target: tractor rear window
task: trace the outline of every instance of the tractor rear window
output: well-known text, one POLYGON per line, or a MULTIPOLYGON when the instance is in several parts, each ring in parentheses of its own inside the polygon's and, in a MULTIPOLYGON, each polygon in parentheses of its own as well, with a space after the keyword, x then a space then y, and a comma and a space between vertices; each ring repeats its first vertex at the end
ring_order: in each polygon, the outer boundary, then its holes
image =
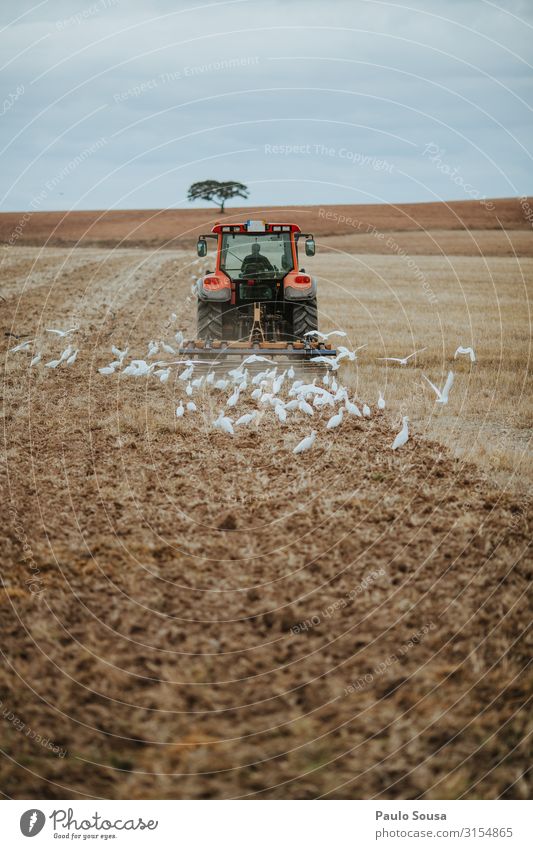
POLYGON ((293 269, 293 262, 291 246, 291 237, 289 233, 267 234, 263 235, 233 234, 223 234, 222 240, 220 266, 232 280, 257 279, 267 280, 282 276, 293 269))

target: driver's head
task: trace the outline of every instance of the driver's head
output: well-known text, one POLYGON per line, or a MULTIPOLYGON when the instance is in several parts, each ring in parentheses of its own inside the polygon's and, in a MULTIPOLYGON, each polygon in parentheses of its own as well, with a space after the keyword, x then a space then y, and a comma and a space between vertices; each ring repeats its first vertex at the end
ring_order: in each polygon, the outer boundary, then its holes
POLYGON ((252 256, 258 256, 260 253, 260 246, 258 243, 254 243, 252 246, 251 251, 252 249, 252 256))

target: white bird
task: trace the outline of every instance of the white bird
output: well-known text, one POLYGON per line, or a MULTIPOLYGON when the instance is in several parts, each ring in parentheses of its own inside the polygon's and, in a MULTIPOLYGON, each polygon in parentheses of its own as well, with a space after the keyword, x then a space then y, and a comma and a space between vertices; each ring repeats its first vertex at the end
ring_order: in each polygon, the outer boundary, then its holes
POLYGON ((362 409, 363 415, 364 417, 369 418, 371 417, 371 411, 368 405, 365 403, 363 406, 363 411, 362 409))
POLYGON ((253 354, 248 357, 243 361, 242 365, 253 364, 251 363, 262 362, 273 363, 273 359, 253 354))
POLYGON ((175 414, 177 418, 183 417, 184 413, 184 409, 182 401, 176 408, 175 414))
POLYGON ((141 377, 149 374, 154 366, 150 366, 143 360, 132 360, 130 364, 124 369, 123 374, 127 376, 141 377))
POLYGON ((329 386, 330 382, 330 380, 329 373, 326 373, 323 378, 323 381, 322 381, 324 385, 329 386))
POLYGON ((310 416, 314 415, 314 411, 312 407, 303 399, 305 398, 300 398, 298 404, 298 409, 303 412, 310 416))
POLYGON ((68 345, 66 349, 62 352, 60 356, 59 361, 61 363, 65 361, 71 356, 74 351, 74 349, 72 345, 68 345))
POLYGON ((439 390, 423 373, 422 376, 436 393, 437 397, 436 403, 439 403, 445 405, 448 403, 448 399, 449 393, 453 384, 454 378, 454 374, 451 370, 448 374, 447 379, 444 386, 442 390, 439 390))
POLYGON ((342 331, 332 331, 326 334, 322 333, 317 330, 312 330, 314 331, 309 331, 304 334, 305 337, 310 336, 315 336, 323 341, 329 339, 329 337, 334 336, 347 337, 346 333, 342 331))
POLYGON ((402 358, 392 357, 387 357, 377 358, 378 360, 385 361, 397 362, 403 366, 407 365, 408 361, 417 354, 422 352, 426 350, 427 346, 422 349, 418 349, 411 354, 406 357, 402 358))
POLYGON ((177 331, 175 335, 175 339, 177 343, 178 347, 180 347, 183 345, 184 339, 183 333, 181 331, 177 331))
POLYGON ((30 367, 36 365, 40 362, 42 358, 42 354, 38 352, 32 359, 30 363, 30 367))
POLYGON ((221 411, 218 418, 213 422, 214 426, 220 429, 224 432, 233 435, 234 431, 232 421, 229 417, 224 416, 224 412, 221 411))
POLYGON ((293 380, 295 376, 295 372, 293 367, 291 365, 287 373, 287 377, 291 380, 293 380))
POLYGON ((206 384, 211 385, 213 385, 215 381, 215 372, 211 371, 207 374, 206 380, 206 384))
POLYGON ((227 408, 228 407, 235 407, 238 402, 240 394, 240 391, 238 387, 237 387, 232 394, 228 399, 226 403, 227 408))
POLYGON ((285 410, 288 411, 294 411, 298 408, 299 404, 299 400, 295 399, 285 404, 285 410))
POLYGON ((337 362, 341 362, 345 358, 352 362, 357 360, 357 352, 368 346, 366 343, 352 351, 344 346, 337 346, 338 353, 336 358, 337 362))
POLYGON ((170 369, 168 368, 160 371, 159 378, 161 383, 165 383, 168 381, 170 373, 170 369))
POLYGON ((179 379, 184 381, 188 381, 192 375, 193 374, 194 366, 190 365, 179 375, 179 379))
POLYGON ((339 365, 335 357, 331 357, 319 355, 320 356, 315 356, 311 358, 311 362, 314 364, 316 363, 328 365, 334 371, 338 369, 339 365))
POLYGON ((148 350, 147 357, 149 358, 158 354, 159 350, 159 344, 153 340, 151 340, 148 345, 148 350))
POLYGON ((340 408, 337 414, 332 416, 327 423, 326 428, 331 429, 338 427, 341 423, 343 419, 343 410, 344 409, 340 408))
POLYGON ((455 352, 454 359, 457 359, 458 355, 469 355, 470 359, 472 363, 476 362, 476 356, 474 351, 472 347, 467 347, 459 346, 455 352))
POLYGON ((196 389, 200 389, 202 385, 204 380, 204 376, 194 379, 191 383, 192 387, 196 389))
POLYGON ((72 366, 76 360, 79 350, 75 349, 73 353, 67 358, 66 363, 67 366, 72 366))
POLYGON ((409 433, 408 427, 409 419, 407 416, 403 416, 402 420, 403 424, 401 431, 397 434, 392 444, 392 450, 395 450, 401 447, 408 441, 409 433))
POLYGON ((71 333, 75 332, 80 328, 77 326, 74 327, 64 331, 63 330, 53 329, 46 329, 46 332, 52 333, 57 335, 60 337, 64 337, 71 333))
POLYGON ((346 398, 345 401, 345 408, 348 413, 353 416, 362 417, 362 414, 357 405, 346 398))
POLYGON ((325 395, 316 395, 313 401, 313 406, 316 408, 321 408, 327 406, 335 407, 335 397, 329 394, 325 395))
POLYGON ((261 387, 257 387, 256 389, 252 391, 251 396, 252 399, 258 401, 263 393, 263 391, 261 387))
POLYGON ((124 360, 128 353, 129 348, 127 348, 122 351, 119 349, 114 345, 112 345, 111 351, 114 356, 121 362, 124 360))
POLYGON ((275 378, 273 384, 272 389, 272 393, 277 396, 282 386, 287 372, 283 372, 282 374, 275 378))
POLYGON ((298 395, 296 396, 304 395, 304 396, 310 393, 316 394, 317 392, 321 393, 325 393, 327 391, 321 387, 317 387, 314 382, 311 384, 305 384, 301 381, 295 381, 288 394, 291 396, 298 395))
POLYGON ((307 451, 311 448, 315 441, 317 432, 313 430, 310 435, 306 437, 293 449, 293 453, 296 454, 302 453, 307 451))
POLYGON ((175 349, 170 345, 166 343, 163 341, 161 341, 161 347, 164 352, 168 354, 175 355, 176 353, 175 349))
POLYGON ((61 360, 58 359, 47 362, 45 365, 45 367, 54 369, 58 367, 59 364, 60 366, 60 361, 61 360))
POLYGON ((241 426, 246 425, 250 423, 255 419, 257 415, 257 411, 253 411, 255 412, 244 414, 234 422, 235 426, 241 426))
POLYGON ((258 373, 252 378, 252 384, 257 386, 258 385, 265 379, 267 375, 267 371, 263 371, 258 373))
POLYGON ((193 389, 191 383, 189 382, 186 387, 186 393, 190 398, 193 394, 193 389))
POLYGON ((177 320, 177 315, 174 313, 172 313, 170 317, 171 322, 175 323, 174 322, 177 320))
POLYGON ((28 351, 34 340, 28 340, 17 345, 10 349, 10 352, 13 353, 23 351, 28 351))
POLYGON ((377 405, 380 410, 386 409, 385 408, 386 404, 383 396, 380 390, 377 405))
POLYGON ((220 379, 214 384, 214 388, 218 390, 224 390, 228 387, 229 381, 224 379, 220 379))
POLYGON ((110 365, 98 369, 99 373, 103 375, 109 375, 114 374, 115 369, 110 365))
POLYGON ((195 412, 197 411, 197 407, 194 401, 188 401, 186 407, 189 412, 195 412))
POLYGON ((284 406, 282 402, 279 403, 274 406, 274 411, 279 421, 282 423, 286 422, 287 418, 287 414, 284 406))

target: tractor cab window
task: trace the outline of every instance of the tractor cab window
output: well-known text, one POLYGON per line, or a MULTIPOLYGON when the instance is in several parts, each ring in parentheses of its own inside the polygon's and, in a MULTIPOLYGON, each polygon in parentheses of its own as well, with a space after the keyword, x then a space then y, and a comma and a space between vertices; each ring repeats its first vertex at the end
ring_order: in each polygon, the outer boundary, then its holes
POLYGON ((270 280, 285 276, 287 272, 293 269, 293 263, 290 233, 269 233, 262 235, 238 234, 223 234, 221 250, 220 267, 232 280, 238 281, 253 278, 259 280, 270 280))

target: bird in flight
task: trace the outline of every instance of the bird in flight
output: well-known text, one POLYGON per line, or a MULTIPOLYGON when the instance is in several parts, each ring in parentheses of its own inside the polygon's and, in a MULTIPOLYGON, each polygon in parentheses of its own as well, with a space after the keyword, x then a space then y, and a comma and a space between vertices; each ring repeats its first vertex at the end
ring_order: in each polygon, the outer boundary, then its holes
POLYGON ((254 354, 253 354, 248 357, 242 362, 242 366, 258 362, 262 362, 273 363, 274 361, 270 358, 254 354))
POLYGON ((10 352, 13 353, 21 351, 28 351, 33 343, 34 340, 28 340, 17 345, 10 349, 10 352))
POLYGON ((457 359, 458 355, 469 355, 470 359, 472 363, 476 362, 476 356, 474 351, 472 347, 467 347, 459 346, 456 350, 454 355, 454 359, 457 359))
POLYGON ((437 397, 436 403, 439 403, 445 406, 448 402, 449 393, 453 384, 454 378, 454 374, 451 370, 448 374, 447 379, 444 386, 442 390, 437 387, 423 374, 422 376, 436 393, 437 397))
POLYGON ((387 357, 377 358, 378 360, 396 362, 403 366, 407 365, 408 361, 417 354, 422 352, 426 350, 427 346, 422 349, 418 349, 406 357, 402 358, 392 357, 387 357))
POLYGON ((78 331, 80 326, 76 326, 66 330, 50 329, 46 329, 46 332, 55 334, 62 338, 66 336, 71 333, 78 331))
POLYGON ((311 336, 315 336, 323 341, 329 339, 329 337, 334 336, 347 337, 346 333, 342 331, 332 331, 326 334, 322 333, 317 330, 313 330, 305 333, 304 336, 306 337, 311 336))

